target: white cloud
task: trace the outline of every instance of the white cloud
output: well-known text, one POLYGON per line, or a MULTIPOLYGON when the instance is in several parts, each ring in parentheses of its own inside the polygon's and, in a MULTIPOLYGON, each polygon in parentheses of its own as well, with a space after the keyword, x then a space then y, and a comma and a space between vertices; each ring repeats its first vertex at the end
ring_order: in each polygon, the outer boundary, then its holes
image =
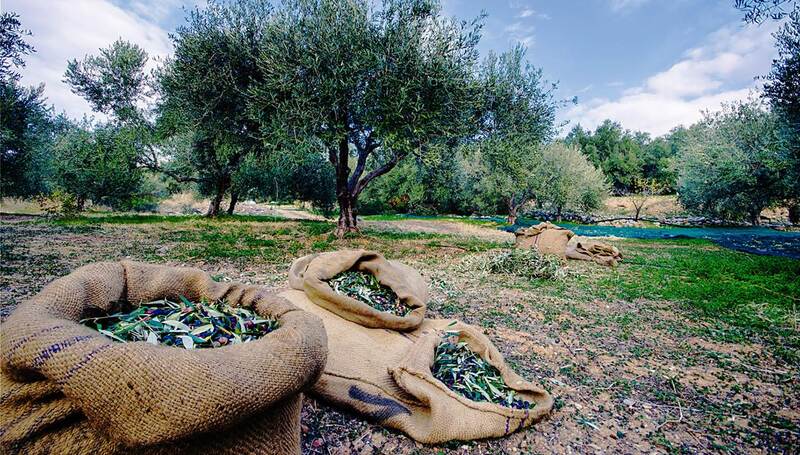
POLYGON ((154 64, 154 57, 163 57, 171 53, 172 47, 167 32, 153 21, 157 18, 163 18, 166 13, 162 2, 155 1, 149 2, 142 0, 135 2, 136 11, 145 11, 150 4, 150 13, 146 16, 122 9, 108 0, 71 0, 67 1, 37 0, 6 0, 5 9, 18 13, 24 27, 33 33, 28 41, 37 51, 28 57, 26 68, 21 71, 23 84, 35 85, 45 82, 45 93, 50 103, 54 104, 57 111, 64 111, 71 117, 78 118, 91 112, 89 105, 79 96, 72 93, 67 85, 62 81, 68 60, 83 57, 88 54, 97 54, 99 48, 107 46, 118 38, 126 39, 144 48, 151 57, 150 66, 154 64))
POLYGON ((645 4, 651 0, 610 0, 610 5, 613 12, 619 12, 628 10, 636 8, 645 4))
POLYGON ((626 88, 618 99, 595 98, 571 108, 564 115, 574 124, 578 123, 587 128, 594 128, 607 118, 621 122, 625 128, 646 131, 654 135, 660 135, 679 125, 689 125, 700 119, 704 110, 717 110, 722 102, 745 99, 759 84, 753 78, 768 72, 775 52, 771 35, 777 24, 765 24, 761 26, 729 26, 711 34, 703 45, 686 51, 682 59, 667 69, 649 77, 640 85, 626 88))
POLYGON ((509 36, 509 40, 519 42, 528 47, 532 46, 535 40, 535 36, 534 32, 535 28, 533 25, 527 24, 520 21, 511 24, 505 27, 504 30, 509 36))
POLYGON ((522 18, 526 18, 532 16, 536 13, 535 10, 528 8, 523 8, 516 17, 522 18))
POLYGON ((550 20, 551 16, 545 13, 541 13, 529 7, 525 6, 520 7, 511 5, 514 8, 521 8, 515 17, 519 19, 536 18, 546 20, 550 20))

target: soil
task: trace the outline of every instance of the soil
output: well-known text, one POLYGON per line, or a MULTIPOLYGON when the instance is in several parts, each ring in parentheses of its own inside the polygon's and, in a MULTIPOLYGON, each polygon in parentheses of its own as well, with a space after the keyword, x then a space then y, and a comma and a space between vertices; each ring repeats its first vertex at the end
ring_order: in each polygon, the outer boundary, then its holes
MULTIPOLYGON (((424 446, 397 432, 387 430, 307 396, 303 410, 303 453, 313 454, 417 453, 422 454, 550 453, 797 453, 800 441, 800 368, 781 362, 757 336, 745 343, 731 343, 712 335, 721 327, 696 317, 688 308, 675 302, 640 299, 630 301, 608 298, 573 277, 608 273, 592 263, 571 263, 572 274, 561 284, 546 285, 507 275, 486 275, 460 266, 473 253, 467 246, 458 249, 426 239, 399 239, 368 235, 339 240, 331 239, 330 232, 312 232, 301 222, 261 223, 229 222, 210 223, 200 222, 117 225, 60 225, 24 217, 3 217, 0 225, 2 261, 0 277, 0 320, 19 303, 41 290, 44 285, 75 268, 94 261, 127 259, 199 267, 220 278, 262 285, 275 290, 286 287, 286 270, 292 258, 315 250, 322 241, 325 249, 370 247, 419 269, 431 286, 430 317, 454 317, 482 327, 518 373, 545 386, 557 400, 551 416, 528 429, 500 439, 424 446), (207 233, 246 233, 263 242, 279 242, 274 251, 263 248, 258 255, 239 255, 247 245, 235 244, 232 250, 209 254, 209 243, 194 237, 207 233)), ((400 222, 364 222, 368 227, 443 233, 451 236, 450 245, 472 236, 493 240, 509 240, 509 234, 478 226, 433 222, 404 221, 400 222)), ((618 244, 632 260, 641 253, 621 239, 618 244)))

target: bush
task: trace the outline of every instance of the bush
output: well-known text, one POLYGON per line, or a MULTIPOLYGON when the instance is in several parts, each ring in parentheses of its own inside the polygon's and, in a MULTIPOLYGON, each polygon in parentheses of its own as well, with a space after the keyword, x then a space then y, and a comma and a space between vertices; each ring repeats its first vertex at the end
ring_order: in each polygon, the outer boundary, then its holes
POLYGON ((80 212, 77 196, 71 193, 56 188, 50 195, 41 194, 36 198, 37 202, 42 210, 46 214, 51 217, 70 218, 77 216, 80 212))

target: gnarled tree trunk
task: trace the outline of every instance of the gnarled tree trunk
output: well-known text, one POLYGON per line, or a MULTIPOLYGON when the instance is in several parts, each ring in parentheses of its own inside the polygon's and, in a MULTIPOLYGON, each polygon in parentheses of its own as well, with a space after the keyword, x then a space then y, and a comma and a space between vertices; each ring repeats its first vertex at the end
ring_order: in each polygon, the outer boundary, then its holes
POLYGON ((788 209, 788 218, 791 224, 800 224, 800 201, 796 201, 789 204, 788 209))
POLYGON ((362 135, 359 140, 353 140, 357 153, 357 161, 355 169, 351 172, 348 161, 349 157, 349 147, 352 136, 356 136, 357 132, 350 132, 341 138, 337 147, 329 149, 329 159, 336 172, 336 188, 337 200, 340 211, 337 226, 336 235, 341 237, 350 232, 358 232, 357 217, 357 203, 358 197, 363 190, 371 181, 393 169, 402 158, 406 156, 407 152, 395 152, 388 161, 362 177, 366 168, 367 158, 381 145, 374 141, 370 134, 362 135))
POLYGON ((220 209, 224 196, 231 185, 230 175, 225 174, 217 177, 215 187, 215 192, 210 202, 206 216, 213 217, 217 217, 220 213, 220 209))
POLYGON ((342 236, 349 232, 358 232, 356 207, 355 209, 356 199, 345 193, 338 200, 340 211, 337 227, 336 234, 341 237, 342 236))
POLYGON ((516 224, 518 217, 518 204, 515 204, 514 197, 508 198, 507 206, 508 210, 507 223, 511 225, 516 224))
POLYGON ((239 194, 235 191, 231 191, 231 197, 227 212, 228 215, 233 215, 234 213, 235 207, 238 201, 239 194))

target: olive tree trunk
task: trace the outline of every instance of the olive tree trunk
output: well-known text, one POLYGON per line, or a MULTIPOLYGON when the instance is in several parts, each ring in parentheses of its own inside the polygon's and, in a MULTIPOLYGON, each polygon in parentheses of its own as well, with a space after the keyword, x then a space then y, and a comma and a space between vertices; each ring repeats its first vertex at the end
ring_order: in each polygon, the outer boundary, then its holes
POLYGON ((518 217, 518 204, 515 204, 513 196, 511 199, 510 197, 507 204, 508 210, 507 223, 511 225, 516 224, 518 217))
POLYGON ((231 185, 230 175, 224 174, 217 177, 217 180, 215 184, 215 191, 210 203, 206 216, 211 217, 215 217, 219 216, 222 202, 226 193, 231 185))
POLYGON ((339 209, 339 218, 337 224, 336 236, 341 237, 350 232, 359 232, 357 221, 357 208, 358 196, 370 182, 393 169, 407 153, 394 153, 389 160, 364 176, 368 157, 381 145, 374 141, 371 135, 367 135, 360 140, 353 142, 357 152, 356 168, 351 172, 349 164, 350 133, 342 137, 337 147, 329 149, 329 159, 336 172, 336 192, 339 209))
POLYGON ((228 215, 233 215, 234 213, 235 207, 238 201, 239 196, 238 192, 234 191, 231 192, 231 197, 227 212, 228 215))

